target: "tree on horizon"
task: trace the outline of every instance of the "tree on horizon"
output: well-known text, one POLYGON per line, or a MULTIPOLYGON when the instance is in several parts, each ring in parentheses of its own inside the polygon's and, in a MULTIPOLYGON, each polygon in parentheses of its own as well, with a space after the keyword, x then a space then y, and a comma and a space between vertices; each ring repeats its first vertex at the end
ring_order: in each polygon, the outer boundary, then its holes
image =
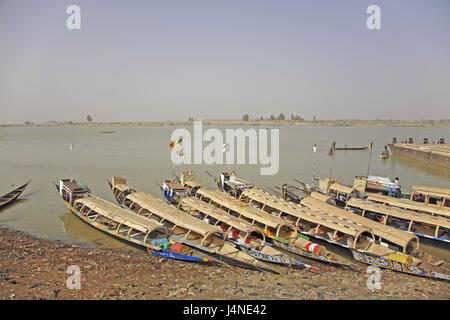
POLYGON ((91 115, 87 115, 86 118, 88 122, 92 122, 92 118, 91 115))
POLYGON ((250 115, 246 114, 242 117, 242 121, 249 121, 249 116, 250 115))

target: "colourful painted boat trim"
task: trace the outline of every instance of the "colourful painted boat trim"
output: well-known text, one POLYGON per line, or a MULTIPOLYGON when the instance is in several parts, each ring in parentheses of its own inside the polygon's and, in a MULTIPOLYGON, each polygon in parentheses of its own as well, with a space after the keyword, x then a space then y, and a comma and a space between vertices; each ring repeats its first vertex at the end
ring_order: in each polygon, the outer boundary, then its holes
POLYGON ((433 271, 429 271, 423 268, 416 266, 399 262, 382 257, 376 256, 369 254, 360 252, 355 249, 351 249, 354 259, 360 262, 371 265, 378 266, 378 267, 392 270, 400 272, 433 278, 437 279, 450 280, 450 275, 445 274, 433 271))
POLYGON ((318 268, 312 266, 294 259, 288 257, 284 257, 274 256, 267 254, 261 252, 253 248, 248 248, 244 246, 240 245, 239 248, 244 252, 248 254, 254 258, 265 262, 276 263, 286 265, 296 265, 304 267, 318 270, 318 268))
POLYGON ((311 252, 297 246, 292 246, 282 242, 275 242, 272 244, 266 243, 266 245, 272 245, 273 247, 277 247, 290 252, 303 256, 317 260, 334 264, 343 265, 344 265, 344 263, 340 261, 339 261, 335 258, 330 257, 321 255, 313 252, 311 252))

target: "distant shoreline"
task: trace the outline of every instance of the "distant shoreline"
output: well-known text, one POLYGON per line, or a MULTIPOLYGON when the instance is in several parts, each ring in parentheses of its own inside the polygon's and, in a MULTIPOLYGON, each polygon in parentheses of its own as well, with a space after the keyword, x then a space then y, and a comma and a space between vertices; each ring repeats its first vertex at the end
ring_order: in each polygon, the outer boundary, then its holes
MULTIPOLYGON (((420 121, 403 121, 397 120, 390 121, 370 120, 366 121, 354 120, 329 120, 307 121, 283 120, 252 120, 248 121, 236 120, 202 120, 202 124, 208 126, 335 126, 368 127, 450 127, 450 122, 444 122, 424 120, 420 121)), ((145 122, 60 122, 56 122, 12 124, 0 124, 0 127, 98 127, 131 126, 188 126, 193 125, 193 121, 147 121, 145 122)))

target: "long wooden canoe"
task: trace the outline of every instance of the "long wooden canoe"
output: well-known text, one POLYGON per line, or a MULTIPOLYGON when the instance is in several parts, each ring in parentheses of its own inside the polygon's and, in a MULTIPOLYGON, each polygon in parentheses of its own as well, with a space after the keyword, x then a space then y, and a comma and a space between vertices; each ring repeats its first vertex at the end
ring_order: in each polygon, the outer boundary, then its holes
POLYGON ((319 261, 326 262, 337 265, 344 265, 345 263, 331 256, 324 247, 314 243, 308 237, 297 232, 297 228, 293 222, 276 216, 255 207, 249 205, 230 195, 220 191, 205 188, 194 181, 186 181, 182 178, 185 187, 191 188, 191 193, 206 203, 211 204, 221 209, 234 216, 262 229, 266 237, 271 240, 269 244, 276 248, 291 252, 292 253, 319 261))
POLYGON ((27 186, 31 181, 28 181, 27 183, 19 187, 0 197, 0 208, 4 207, 9 204, 11 203, 20 196, 27 186))
POLYGON ((353 150, 364 150, 368 149, 367 145, 366 147, 350 147, 344 146, 346 147, 336 147, 333 149, 338 150, 346 150, 344 151, 350 150, 348 151, 353 150))
POLYGON ((227 240, 235 244, 243 251, 255 258, 262 261, 292 266, 299 266, 307 268, 314 268, 314 267, 282 254, 265 241, 265 236, 261 229, 249 223, 230 214, 225 211, 194 197, 188 197, 180 200, 177 205, 177 208, 207 223, 219 226, 228 234, 227 240))
POLYGON ((125 178, 115 178, 111 184, 113 193, 118 202, 133 211, 138 216, 142 216, 155 221, 162 223, 170 230, 172 238, 179 242, 189 246, 194 250, 200 251, 215 260, 226 264, 249 269, 278 273, 276 271, 267 267, 256 259, 244 253, 233 245, 226 242, 227 236, 220 227, 206 224, 195 218, 180 211, 150 194, 136 191, 126 184, 125 178), (121 182, 114 185, 114 181, 121 182), (221 235, 220 239, 217 235, 221 235))
POLYGON ((428 214, 407 210, 366 200, 354 198, 347 200, 345 209, 349 211, 362 215, 363 217, 382 222, 382 224, 391 226, 419 236, 450 243, 450 219, 444 217, 432 216, 428 214))
POLYGON ((425 213, 431 215, 435 215, 450 218, 450 208, 446 207, 442 207, 437 205, 431 204, 426 204, 421 202, 413 201, 409 199, 397 198, 376 194, 371 193, 367 198, 367 200, 380 203, 413 211, 425 213))
POLYGON ((305 206, 283 200, 256 188, 250 188, 241 193, 240 200, 253 205, 258 205, 268 212, 282 216, 289 217, 299 225, 310 226, 317 226, 313 231, 320 236, 328 235, 323 239, 347 248, 352 252, 355 260, 380 267, 415 275, 431 277, 437 279, 450 280, 448 264, 437 266, 442 261, 437 261, 434 257, 418 249, 418 241, 417 236, 394 233, 389 229, 383 228, 371 222, 360 219, 354 219, 351 215, 359 217, 353 214, 346 213, 345 210, 333 207, 325 202, 329 197, 312 192, 313 197, 303 198, 302 203, 312 205, 306 210, 305 206), (375 242, 373 237, 376 233, 379 240, 388 239, 401 246, 403 253, 386 246, 375 242), (353 241, 343 243, 342 239, 346 238, 353 233, 353 241), (413 256, 405 253, 417 246, 413 256), (312 219, 311 215, 321 219, 312 219), (364 237, 366 240, 367 246, 364 245, 364 237), (358 238, 361 243, 358 246, 358 238))
POLYGON ((187 247, 173 246, 169 239, 167 228, 163 225, 140 217, 136 217, 134 214, 107 201, 91 195, 89 188, 84 188, 76 182, 66 179, 60 181, 59 185, 54 183, 64 202, 64 203, 75 216, 92 227, 107 234, 108 235, 132 246, 144 250, 150 254, 170 259, 194 262, 210 262, 211 260, 191 250, 187 247))

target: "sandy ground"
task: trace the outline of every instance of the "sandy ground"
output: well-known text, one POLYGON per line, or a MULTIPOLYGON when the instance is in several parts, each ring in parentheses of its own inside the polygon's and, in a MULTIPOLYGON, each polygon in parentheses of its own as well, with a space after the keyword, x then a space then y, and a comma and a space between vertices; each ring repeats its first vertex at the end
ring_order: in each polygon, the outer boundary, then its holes
POLYGON ((209 265, 169 260, 148 255, 138 251, 134 252, 80 247, 61 242, 39 239, 18 231, 0 227, 0 299, 243 299, 288 299, 292 300, 321 299, 450 299, 450 283, 408 275, 386 270, 381 270, 381 289, 372 291, 367 288, 367 281, 369 276, 366 272, 366 267, 362 266, 353 271, 313 262, 321 270, 313 271, 275 267, 281 274, 273 274, 242 269, 233 270, 223 265, 209 265), (71 275, 66 271, 70 265, 77 265, 80 269, 80 289, 68 289, 66 282, 71 275))

